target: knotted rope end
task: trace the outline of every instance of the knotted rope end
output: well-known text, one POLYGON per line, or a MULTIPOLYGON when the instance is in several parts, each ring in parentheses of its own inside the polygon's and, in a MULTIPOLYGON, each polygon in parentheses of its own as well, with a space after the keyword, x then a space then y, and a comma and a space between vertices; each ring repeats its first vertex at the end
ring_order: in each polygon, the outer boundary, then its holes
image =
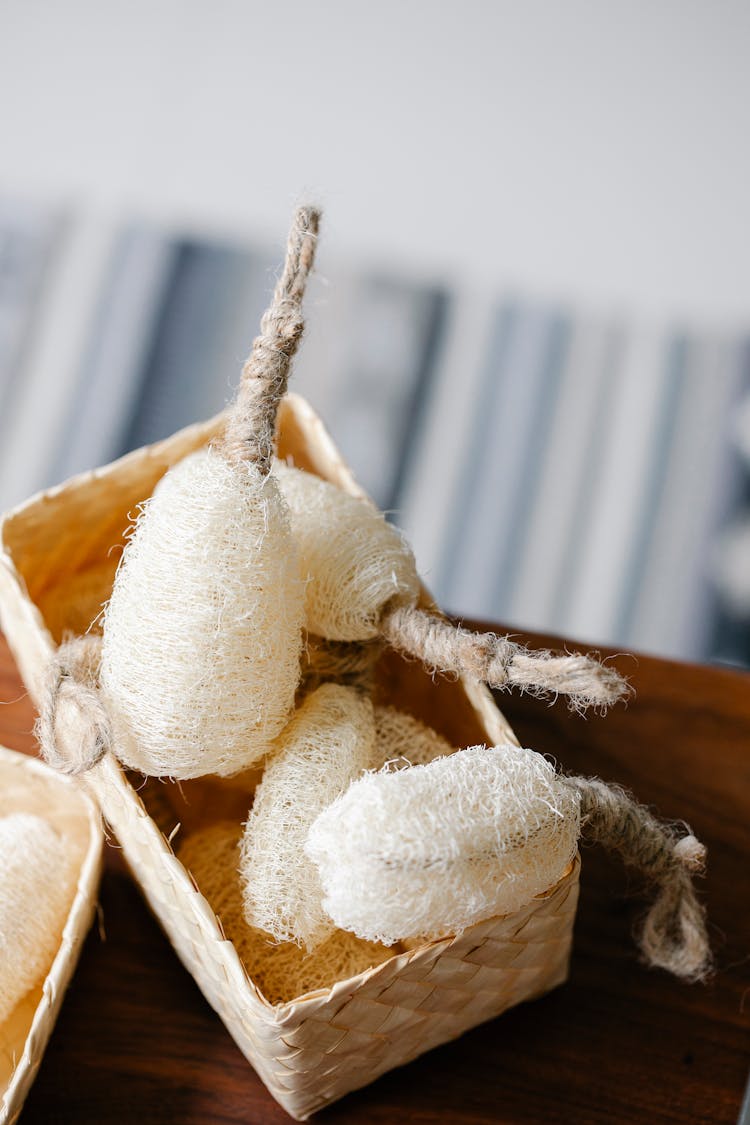
POLYGON ((674 850, 674 855, 683 865, 686 869, 694 873, 703 874, 705 870, 707 855, 707 849, 694 835, 688 834, 680 839, 676 844, 674 850))
POLYGON ((613 704, 625 699, 633 692, 629 684, 613 667, 599 661, 595 654, 554 654, 546 650, 530 650, 510 638, 489 633, 476 633, 455 625, 431 612, 411 605, 392 602, 384 608, 381 627, 388 642, 399 651, 418 657, 430 670, 451 674, 466 674, 498 690, 516 689, 536 697, 554 700, 560 695, 567 696, 571 710, 582 713, 590 708, 603 713, 613 704))

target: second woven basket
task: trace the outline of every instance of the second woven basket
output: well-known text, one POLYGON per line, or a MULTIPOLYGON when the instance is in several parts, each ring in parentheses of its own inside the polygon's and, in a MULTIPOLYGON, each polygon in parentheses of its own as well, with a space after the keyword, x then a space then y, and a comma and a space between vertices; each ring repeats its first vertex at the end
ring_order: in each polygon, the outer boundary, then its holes
MULTIPOLYGON (((42 762, 0 746, 0 793, 2 797, 2 814, 23 813, 39 816, 58 833, 76 874, 73 898, 54 958, 43 979, 23 997, 0 1027, 0 1125, 12 1125, 17 1119, 35 1077, 95 912, 100 876, 103 837, 100 817, 95 805, 75 781, 60 776, 42 762)), ((0 871, 0 883, 6 871, 0 871)))

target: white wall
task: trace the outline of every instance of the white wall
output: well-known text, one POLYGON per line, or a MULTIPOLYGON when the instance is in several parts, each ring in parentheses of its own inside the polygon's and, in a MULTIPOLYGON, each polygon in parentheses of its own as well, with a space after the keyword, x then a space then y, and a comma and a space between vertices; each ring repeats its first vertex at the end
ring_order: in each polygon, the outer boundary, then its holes
POLYGON ((747 321, 750 286, 750 149, 748 137, 750 4, 728 0, 450 0, 381 0, 377 3, 289 0, 4 0, 0 5, 0 104, 3 108, 0 190, 60 196, 104 212, 137 211, 280 239, 294 199, 311 193, 326 205, 326 253, 368 257, 418 270, 507 285, 651 318, 683 315, 728 326, 747 321))

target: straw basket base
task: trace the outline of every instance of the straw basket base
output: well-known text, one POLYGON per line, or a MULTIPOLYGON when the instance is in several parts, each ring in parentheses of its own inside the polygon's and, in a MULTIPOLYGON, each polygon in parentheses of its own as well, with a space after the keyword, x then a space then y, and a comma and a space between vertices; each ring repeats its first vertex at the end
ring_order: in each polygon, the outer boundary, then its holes
MULTIPOLYGON (((105 757, 86 777, 118 839, 131 868, 180 957, 270 1091, 292 1116, 302 1119, 345 1094, 510 1007, 559 985, 566 977, 578 891, 578 858, 558 885, 514 915, 484 921, 461 935, 404 951, 361 975, 273 1007, 249 978, 232 944, 226 940, 213 910, 172 851, 162 813, 169 785, 147 786, 140 797, 112 756, 105 757)), ((210 440, 223 426, 220 417, 74 480, 31 501, 5 518, 1 528, 0 599, 4 629, 31 694, 39 700, 46 664, 67 631, 81 633, 95 626, 102 605, 109 596, 119 553, 136 506, 146 499, 169 466, 210 440)), ((429 723, 455 747, 518 741, 484 687, 468 681, 434 680, 416 664, 387 652, 377 668, 377 696, 429 723)), ((356 494, 360 492, 318 418, 304 401, 290 394, 281 405, 278 454, 356 494)), ((244 817, 236 792, 218 807, 216 779, 192 781, 191 815, 244 817)))

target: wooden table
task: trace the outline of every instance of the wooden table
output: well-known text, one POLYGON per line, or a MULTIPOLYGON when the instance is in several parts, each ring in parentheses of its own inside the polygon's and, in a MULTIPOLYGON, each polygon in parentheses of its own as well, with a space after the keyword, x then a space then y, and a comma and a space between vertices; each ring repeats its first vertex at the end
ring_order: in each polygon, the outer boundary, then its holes
MULTIPOLYGON (((615 663, 634 680, 638 698, 604 718, 573 718, 561 702, 552 707, 522 697, 502 697, 501 704, 523 743, 556 757, 568 770, 619 780, 668 817, 684 817, 709 847, 710 865, 705 888, 718 969, 715 979, 705 986, 689 986, 639 965, 630 933, 641 902, 620 865, 593 849, 584 851, 581 901, 569 984, 538 1001, 521 1006, 348 1097, 320 1116, 329 1123, 397 1122, 442 1123, 598 1123, 735 1122, 750 1063, 750 844, 750 676, 653 659, 620 657, 615 663)), ((23 1124, 155 1123, 287 1122, 179 962, 114 852, 110 848, 101 893, 103 931, 91 933, 22 1119, 23 1124)), ((7 650, 0 641, 0 742, 31 752, 33 714, 7 650)))

